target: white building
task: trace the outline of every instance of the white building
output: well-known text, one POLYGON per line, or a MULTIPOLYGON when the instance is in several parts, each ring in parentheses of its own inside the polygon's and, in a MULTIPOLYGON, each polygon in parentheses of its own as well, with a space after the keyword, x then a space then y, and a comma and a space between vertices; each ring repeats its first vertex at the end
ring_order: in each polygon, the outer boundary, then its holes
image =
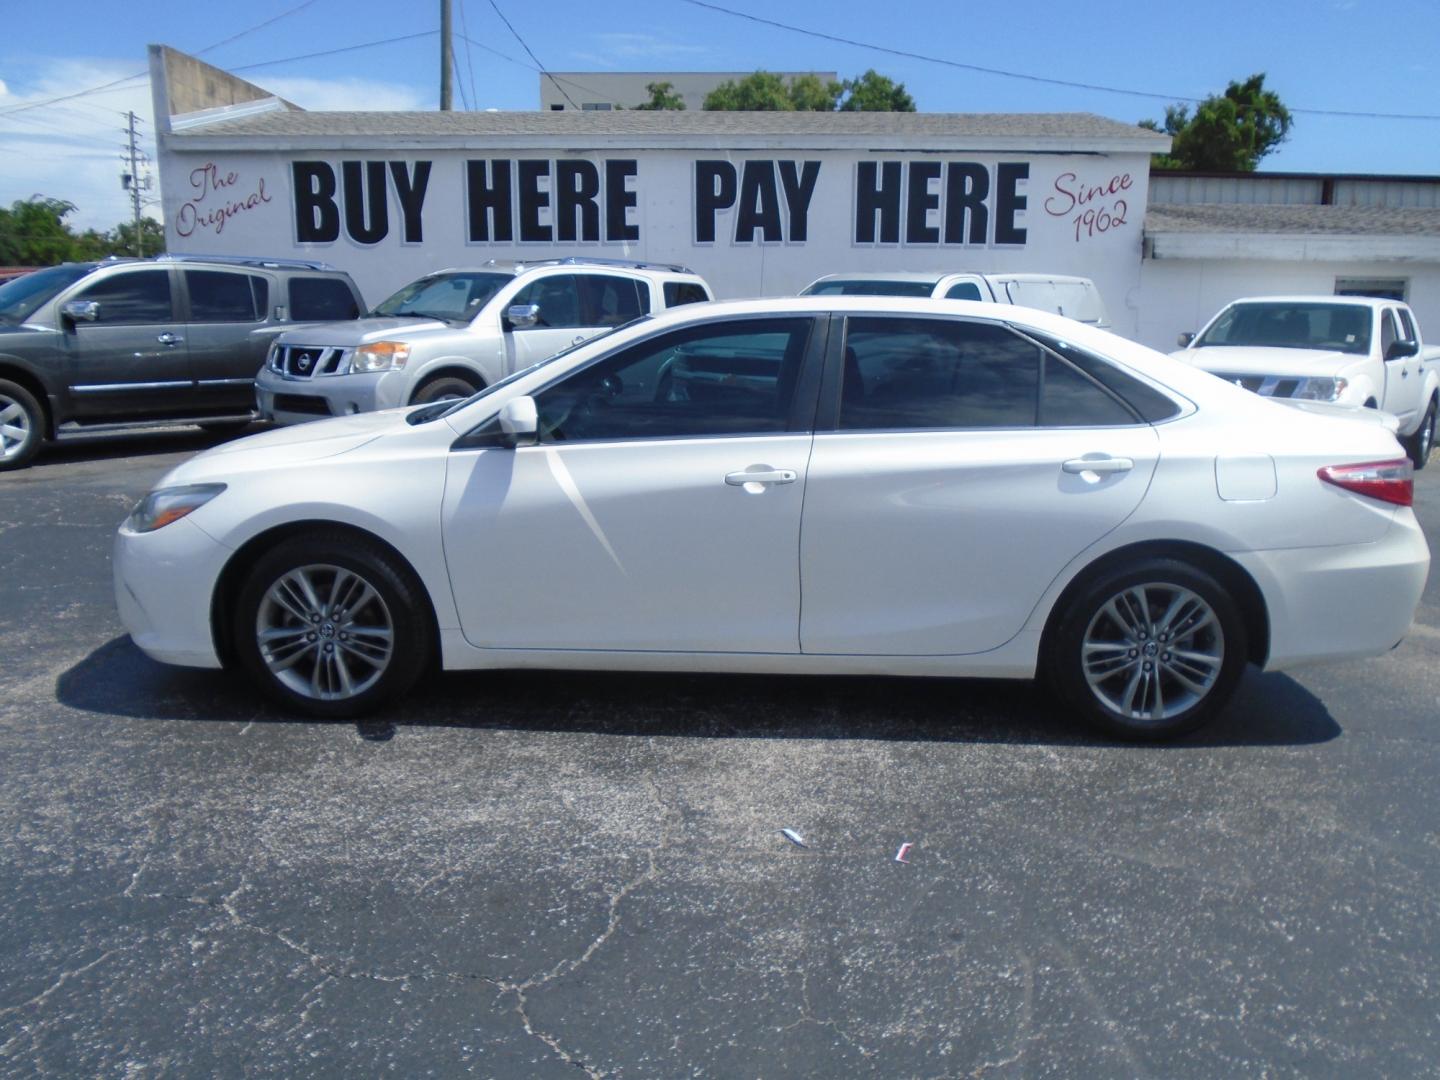
POLYGON ((1168 148, 1167 136, 1090 114, 762 113, 572 110, 525 112, 307 112, 183 54, 152 46, 152 76, 167 245, 174 252, 317 258, 348 270, 372 303, 424 272, 490 259, 591 255, 683 264, 703 274, 721 297, 785 294, 826 273, 860 270, 1046 272, 1090 276, 1103 291, 1115 331, 1164 350, 1237 295, 1382 289, 1406 297, 1440 341, 1440 179, 1170 174, 1150 175, 1150 155, 1168 148))

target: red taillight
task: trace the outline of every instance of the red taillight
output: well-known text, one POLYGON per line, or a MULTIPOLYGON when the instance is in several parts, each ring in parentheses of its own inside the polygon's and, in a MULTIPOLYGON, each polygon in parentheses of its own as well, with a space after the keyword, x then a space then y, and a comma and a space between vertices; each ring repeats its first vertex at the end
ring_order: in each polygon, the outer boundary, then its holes
POLYGON ((1413 506, 1413 465, 1407 457, 1393 460, 1322 467, 1318 472, 1319 479, 1352 492, 1400 506, 1413 506))

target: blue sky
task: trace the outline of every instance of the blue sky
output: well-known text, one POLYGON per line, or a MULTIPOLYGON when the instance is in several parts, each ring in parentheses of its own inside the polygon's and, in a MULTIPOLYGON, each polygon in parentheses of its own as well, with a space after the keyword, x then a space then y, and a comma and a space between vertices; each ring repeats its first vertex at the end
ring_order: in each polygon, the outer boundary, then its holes
MULTIPOLYGON (((721 5, 835 35, 989 68, 1161 95, 1146 97, 1071 88, 947 67, 765 27, 675 0, 495 0, 544 65, 554 70, 835 70, 845 77, 872 67, 903 82, 922 110, 942 112, 1088 111, 1127 121, 1162 117, 1166 100, 1218 92, 1228 81, 1261 71, 1291 109, 1440 115, 1440 4, 1432 0, 1274 0, 1199 4, 1124 0, 1034 0, 1025 6, 925 0, 886 4, 856 0, 720 0, 721 5)), ((76 224, 105 228, 128 216, 128 201, 119 183, 122 112, 132 108, 149 122, 149 89, 144 79, 44 108, 16 108, 144 71, 151 41, 194 53, 255 28, 203 56, 309 108, 434 108, 438 98, 438 44, 435 35, 333 55, 274 64, 291 57, 437 29, 439 0, 404 3, 354 0, 258 0, 221 4, 153 0, 137 5, 80 1, 66 4, 16 4, 7 13, 0 65, 0 205, 41 192, 77 203, 76 224)), ((1291 140, 1262 164, 1274 170, 1440 174, 1440 121, 1334 117, 1298 112, 1291 140)), ((456 40, 461 81, 472 108, 534 109, 538 102, 538 74, 488 0, 454 0, 456 29, 494 52, 456 40)))

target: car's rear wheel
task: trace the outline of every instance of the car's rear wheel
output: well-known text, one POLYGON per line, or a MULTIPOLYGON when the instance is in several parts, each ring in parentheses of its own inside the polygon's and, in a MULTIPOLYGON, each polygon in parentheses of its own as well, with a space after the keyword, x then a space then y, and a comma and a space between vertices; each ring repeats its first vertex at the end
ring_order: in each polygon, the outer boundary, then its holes
POLYGON ((1171 558, 1146 558, 1133 565, 1103 572, 1084 585, 1068 602, 1047 641, 1046 674, 1064 700, 1099 728, 1129 738, 1160 740, 1194 730, 1210 720, 1232 696, 1248 659, 1245 623, 1236 601, 1215 577, 1193 565, 1171 558))
POLYGON ((285 540, 260 558, 240 588, 230 627, 238 661, 266 693, 289 708, 316 716, 338 718, 364 714, 410 689, 434 653, 433 634, 424 589, 409 570, 380 545, 343 533, 326 533, 285 540))
POLYGON ((36 399, 25 387, 7 380, 0 380, 0 471, 19 469, 29 464, 44 440, 45 424, 44 412, 36 399))
POLYGON ((1434 445, 1437 423, 1437 411, 1440 407, 1437 403, 1437 398, 1432 397, 1419 427, 1412 435, 1402 440, 1416 470, 1424 469, 1434 445))
POLYGON ((418 388, 412 399, 412 404, 427 404, 448 400, 460 400, 474 394, 478 388, 474 383, 458 376, 441 376, 428 381, 418 388))

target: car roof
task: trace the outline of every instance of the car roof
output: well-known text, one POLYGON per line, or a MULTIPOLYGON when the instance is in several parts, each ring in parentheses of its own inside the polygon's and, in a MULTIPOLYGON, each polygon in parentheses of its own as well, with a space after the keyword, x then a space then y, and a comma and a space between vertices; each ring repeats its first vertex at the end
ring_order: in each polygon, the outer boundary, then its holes
POLYGON ((840 280, 847 281, 895 281, 936 283, 941 277, 946 276, 946 272, 926 272, 910 271, 880 272, 866 271, 851 273, 836 273, 825 275, 816 279, 815 283, 840 280))
POLYGON ((1276 295, 1243 297, 1234 300, 1225 306, 1246 303, 1306 303, 1345 304, 1372 308, 1403 303, 1386 298, 1359 296, 1346 296, 1322 294, 1310 295, 1297 294, 1295 295, 1276 295))

